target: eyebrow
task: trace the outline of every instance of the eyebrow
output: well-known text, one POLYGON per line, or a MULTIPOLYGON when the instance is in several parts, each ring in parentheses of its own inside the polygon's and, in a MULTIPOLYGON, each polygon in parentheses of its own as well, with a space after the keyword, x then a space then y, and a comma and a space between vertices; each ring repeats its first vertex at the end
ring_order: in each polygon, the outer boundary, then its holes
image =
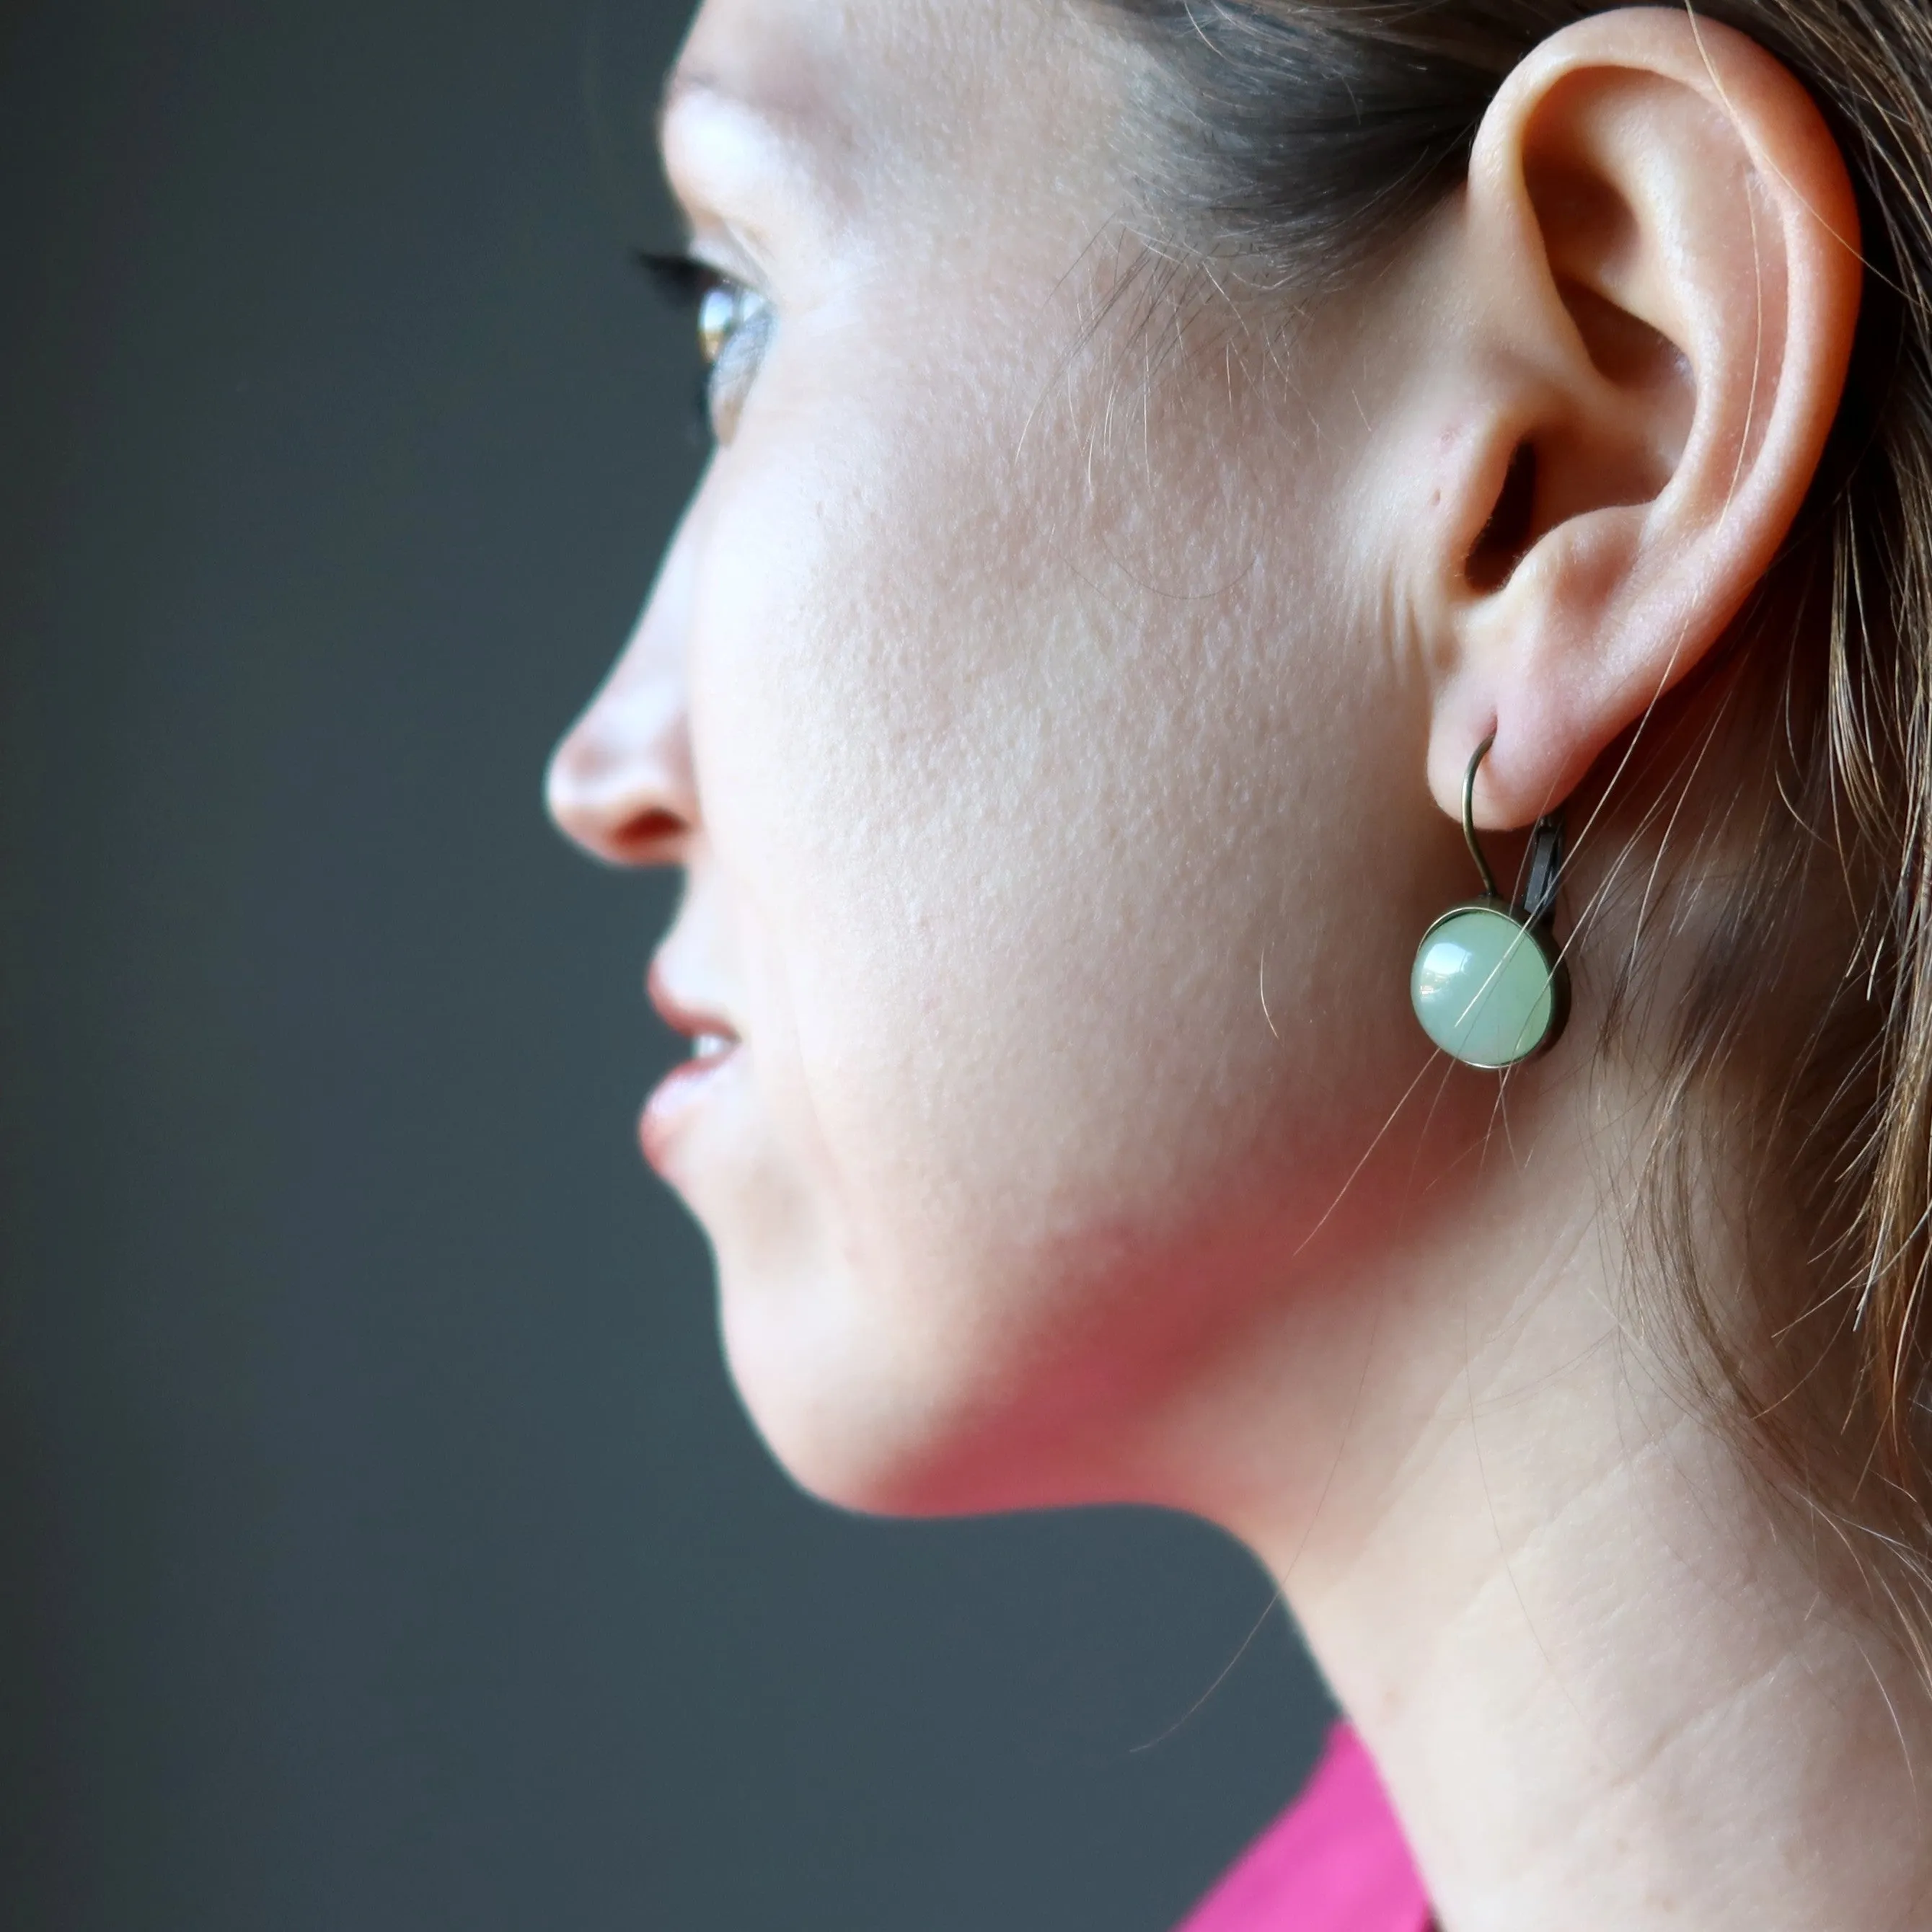
POLYGON ((702 70, 693 70, 680 64, 667 76, 658 101, 652 125, 661 146, 665 124, 672 112, 685 98, 700 94, 718 96, 726 94, 714 76, 702 70))
POLYGON ((795 110, 789 110, 761 94, 734 84, 712 68, 680 64, 668 75, 656 112, 655 130, 662 146, 665 126, 671 115, 687 100, 706 100, 760 125, 763 130, 789 145, 800 144, 809 127, 807 116, 795 110))
MULTIPOLYGON (((673 119, 691 112, 699 129, 720 123, 735 125, 764 159, 752 164, 760 176, 788 184, 790 192, 816 203, 827 215, 842 202, 843 130, 839 116, 816 95, 809 74, 772 76, 777 85, 761 84, 766 76, 727 74, 707 64, 678 66, 666 81, 656 120, 658 150, 668 164, 671 158, 668 136, 673 119)), ((675 174, 670 184, 682 200, 686 190, 675 174)), ((718 150, 700 136, 698 152, 718 150)))

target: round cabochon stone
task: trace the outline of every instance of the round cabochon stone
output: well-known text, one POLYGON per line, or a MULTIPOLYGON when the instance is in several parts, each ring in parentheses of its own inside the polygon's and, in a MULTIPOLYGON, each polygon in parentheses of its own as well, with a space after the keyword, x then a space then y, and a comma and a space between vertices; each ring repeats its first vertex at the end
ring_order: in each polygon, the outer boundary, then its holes
POLYGON ((1534 936, 1518 921, 1499 909, 1472 904, 1453 910, 1430 927, 1418 950, 1412 978, 1412 998, 1418 1017, 1429 1037, 1447 1053, 1468 1064, 1493 1070, 1526 1058, 1543 1044, 1551 1024, 1556 1000, 1550 966, 1534 936))

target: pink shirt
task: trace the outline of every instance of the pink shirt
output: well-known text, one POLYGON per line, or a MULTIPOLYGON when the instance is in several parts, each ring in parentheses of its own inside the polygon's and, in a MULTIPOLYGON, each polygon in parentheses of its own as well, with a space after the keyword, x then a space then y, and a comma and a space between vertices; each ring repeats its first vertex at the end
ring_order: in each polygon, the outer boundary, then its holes
POLYGON ((1350 1728, 1340 1723, 1331 1730, 1324 1753, 1302 1795, 1249 1849, 1180 1928, 1180 1932, 1429 1932, 1432 1917, 1423 1885, 1368 1752, 1350 1728))

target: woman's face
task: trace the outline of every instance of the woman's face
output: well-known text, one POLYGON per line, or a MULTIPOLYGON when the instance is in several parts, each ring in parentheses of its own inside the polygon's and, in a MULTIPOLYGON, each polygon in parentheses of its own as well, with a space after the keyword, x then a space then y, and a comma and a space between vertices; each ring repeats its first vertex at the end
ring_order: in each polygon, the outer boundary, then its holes
POLYGON ((1370 1151, 1414 1170, 1384 1129, 1428 1059, 1406 999, 1414 940, 1461 877, 1424 782, 1426 698, 1387 560, 1401 545, 1400 491, 1403 337, 1338 298, 1288 325, 1144 240, 1124 121, 1130 69, 1119 45, 1067 0, 706 0, 674 82, 664 145, 699 256, 748 290, 715 375, 718 446, 621 661, 555 758, 550 796, 560 824, 608 860, 684 867, 683 907, 652 969, 655 997, 700 1052, 646 1109, 646 1151, 700 1217, 716 1250, 728 1359, 749 1408, 780 1458, 806 1485, 848 1505, 920 1511, 1139 1496, 1178 1498, 1190 1390, 1287 1307, 1318 1307, 1395 1239, 1370 1151))

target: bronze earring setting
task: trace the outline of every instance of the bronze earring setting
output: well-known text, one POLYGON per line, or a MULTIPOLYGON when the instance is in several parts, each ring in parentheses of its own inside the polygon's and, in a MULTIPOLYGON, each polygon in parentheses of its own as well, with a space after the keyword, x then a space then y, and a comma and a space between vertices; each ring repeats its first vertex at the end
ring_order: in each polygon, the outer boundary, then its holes
POLYGON ((1472 798, 1478 770, 1493 742, 1493 733, 1478 747, 1466 772, 1462 794, 1462 828, 1484 889, 1480 897, 1454 906, 1431 923, 1421 939, 1412 972, 1411 996, 1418 1019, 1433 1043, 1463 1064, 1487 1070, 1505 1070, 1546 1051, 1562 1033, 1569 1009, 1568 973, 1551 930, 1563 856, 1564 826, 1561 809, 1540 818, 1532 831, 1524 890, 1514 904, 1502 897, 1476 835, 1472 798))

